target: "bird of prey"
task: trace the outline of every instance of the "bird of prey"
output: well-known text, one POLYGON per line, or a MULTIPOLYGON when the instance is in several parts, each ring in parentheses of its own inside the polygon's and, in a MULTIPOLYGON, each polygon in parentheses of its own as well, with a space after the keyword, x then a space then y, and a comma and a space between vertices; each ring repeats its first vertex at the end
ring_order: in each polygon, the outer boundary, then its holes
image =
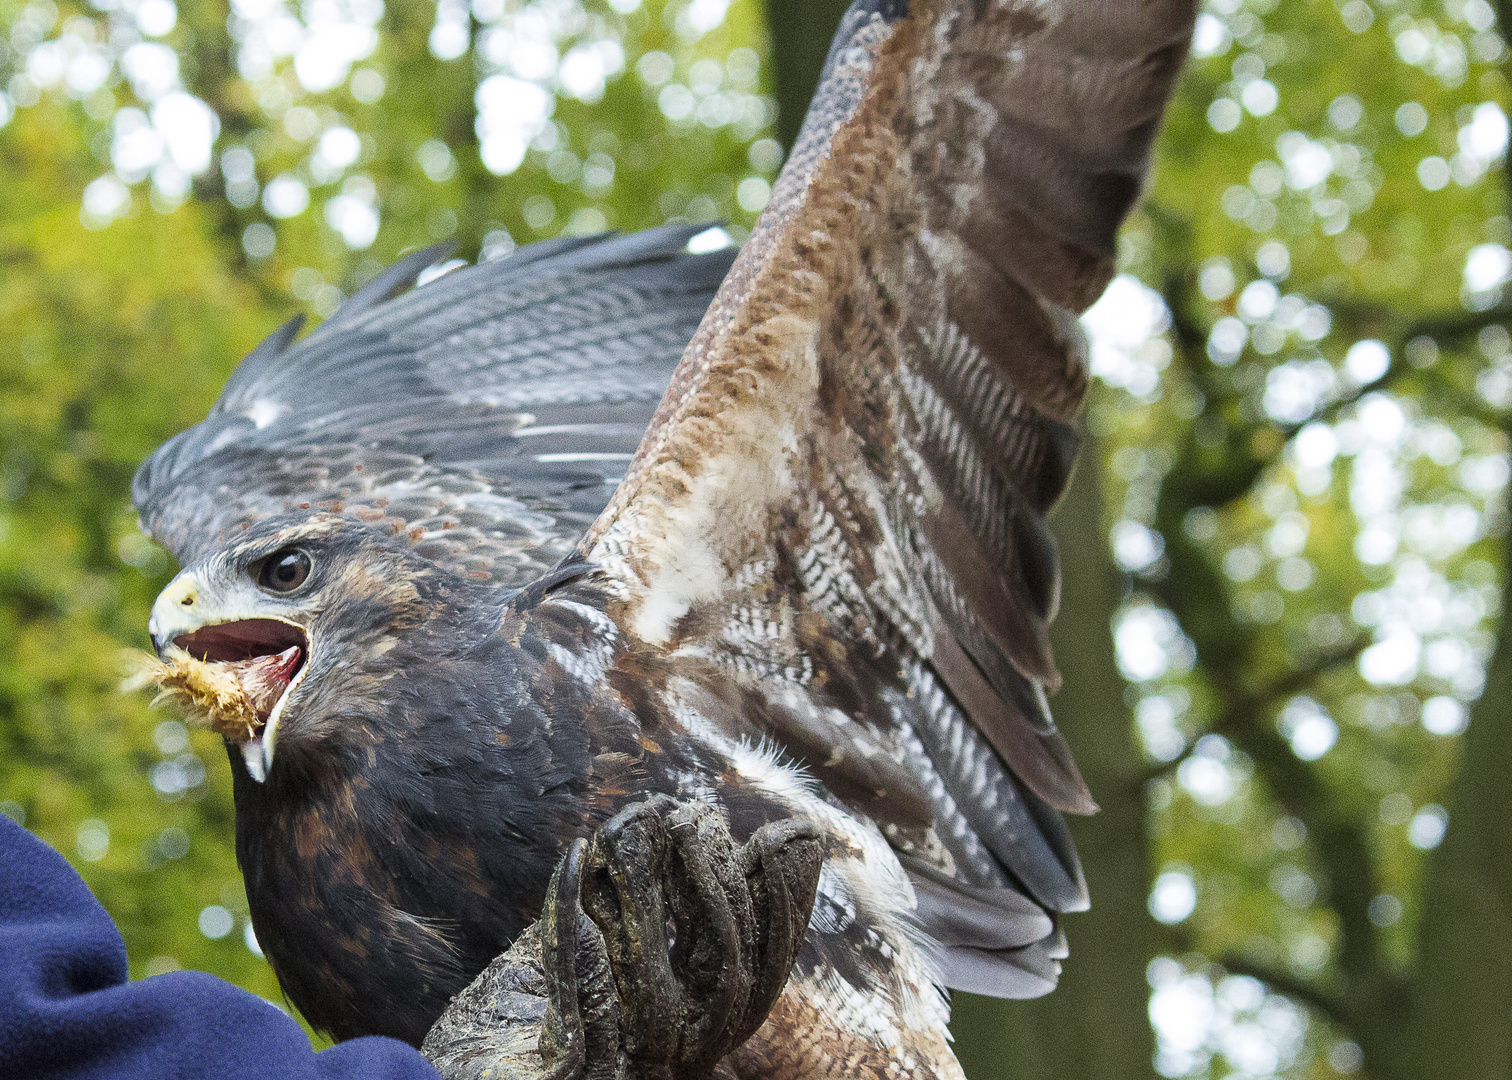
POLYGON ((207 420, 161 447, 139 471, 133 491, 144 524, 184 565, 152 609, 160 677, 225 734, 236 778, 237 842, 255 929, 286 993, 313 1024, 341 1038, 377 1032, 419 1043, 446 1003, 540 914, 548 878, 570 844, 653 792, 713 807, 738 843, 789 817, 816 827, 824 859, 806 939, 768 1019, 721 1067, 737 1076, 957 1077, 941 986, 1015 998, 1048 993, 1067 949, 1056 918, 1089 902, 1062 813, 1095 809, 1046 704, 1061 679, 1047 642, 1059 590, 1055 546, 1043 520, 1069 479, 1087 370, 1077 319, 1112 275, 1115 230, 1134 200, 1194 20, 1193 0, 856 0, 844 18, 807 120, 758 224, 703 314, 725 261, 681 254, 688 229, 538 244, 389 298, 430 256, 401 263, 300 343, 286 327, 242 363, 207 420))

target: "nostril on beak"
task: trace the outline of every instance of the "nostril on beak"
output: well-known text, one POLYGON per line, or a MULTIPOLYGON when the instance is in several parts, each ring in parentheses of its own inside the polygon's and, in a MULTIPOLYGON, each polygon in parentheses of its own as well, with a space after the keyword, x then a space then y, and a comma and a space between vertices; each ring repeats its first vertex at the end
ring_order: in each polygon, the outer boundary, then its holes
POLYGON ((184 597, 180 602, 182 606, 193 606, 195 602, 195 597, 191 594, 184 597))

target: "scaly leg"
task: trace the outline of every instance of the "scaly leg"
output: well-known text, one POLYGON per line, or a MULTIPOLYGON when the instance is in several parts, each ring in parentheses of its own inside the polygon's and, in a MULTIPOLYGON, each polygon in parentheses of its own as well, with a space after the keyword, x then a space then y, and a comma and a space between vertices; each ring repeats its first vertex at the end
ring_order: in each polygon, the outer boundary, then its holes
POLYGON ((424 1040, 423 1050, 448 1080, 700 1080, 713 1076, 720 1060, 758 1029, 781 992, 807 929, 821 861, 817 830, 803 821, 769 823, 737 847, 716 809, 659 796, 621 811, 587 842, 576 841, 553 874, 541 919, 455 999, 424 1040))

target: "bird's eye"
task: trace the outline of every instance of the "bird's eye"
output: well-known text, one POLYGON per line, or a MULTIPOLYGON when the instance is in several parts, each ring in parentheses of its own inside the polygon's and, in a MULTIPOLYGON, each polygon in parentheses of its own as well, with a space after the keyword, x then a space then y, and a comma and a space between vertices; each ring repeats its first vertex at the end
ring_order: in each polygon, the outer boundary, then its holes
POLYGON ((260 588, 276 593, 288 593, 297 589, 307 580, 312 568, 311 560, 305 552, 296 548, 285 548, 276 552, 264 562, 258 578, 260 588))

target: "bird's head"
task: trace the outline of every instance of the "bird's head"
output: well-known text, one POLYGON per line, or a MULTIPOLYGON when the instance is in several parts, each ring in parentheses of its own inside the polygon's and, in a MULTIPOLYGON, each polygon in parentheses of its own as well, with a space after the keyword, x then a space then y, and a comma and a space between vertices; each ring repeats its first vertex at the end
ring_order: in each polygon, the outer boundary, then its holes
POLYGON ((446 609, 447 586, 433 565, 415 557, 406 544, 343 516, 315 515, 292 520, 273 518, 248 528, 223 548, 184 568, 157 597, 148 626, 158 658, 148 662, 143 681, 156 683, 187 712, 238 745, 250 777, 262 783, 273 766, 275 748, 311 748, 334 737, 374 735, 364 727, 384 712, 385 684, 413 651, 417 628, 446 609))

